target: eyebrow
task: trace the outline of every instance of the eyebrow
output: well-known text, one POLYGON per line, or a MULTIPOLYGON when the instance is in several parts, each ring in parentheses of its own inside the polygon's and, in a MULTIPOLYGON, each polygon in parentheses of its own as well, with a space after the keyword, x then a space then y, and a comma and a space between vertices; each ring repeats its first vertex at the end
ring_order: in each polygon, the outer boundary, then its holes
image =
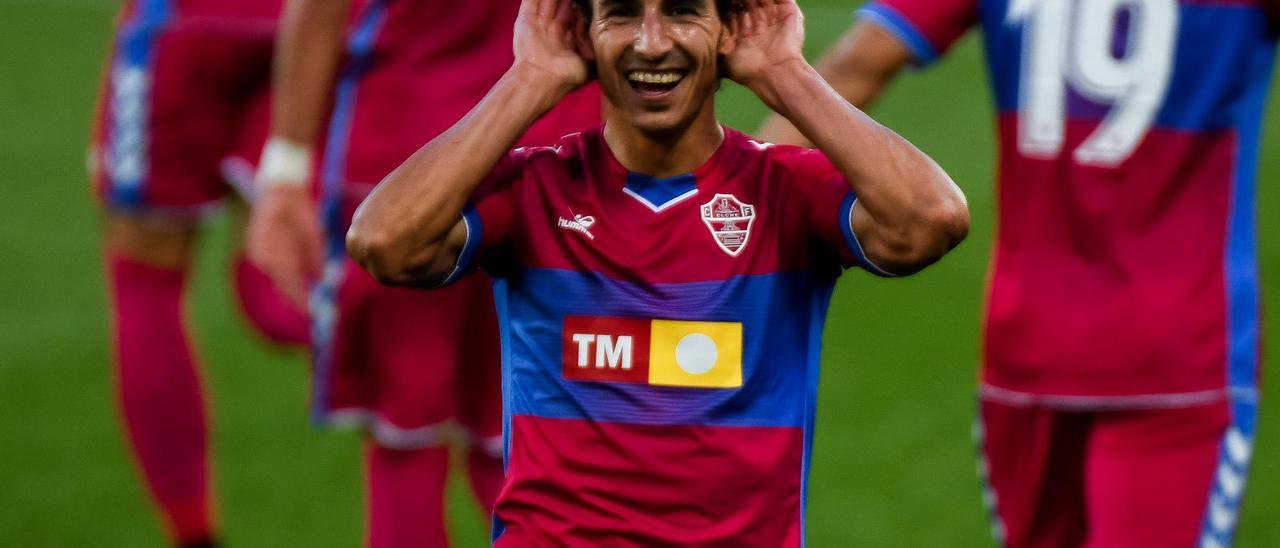
POLYGON ((663 0, 664 7, 687 6, 695 7, 701 9, 705 9, 707 6, 708 0, 663 0))
POLYGON ((614 7, 628 7, 636 4, 639 0, 602 0, 600 6, 602 10, 614 7))

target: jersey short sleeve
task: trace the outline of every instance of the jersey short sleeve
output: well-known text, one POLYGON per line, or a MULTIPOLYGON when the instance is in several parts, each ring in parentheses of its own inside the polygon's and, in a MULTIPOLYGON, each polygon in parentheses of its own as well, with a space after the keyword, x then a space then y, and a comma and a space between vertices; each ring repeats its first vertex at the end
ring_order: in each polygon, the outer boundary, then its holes
POLYGON ((861 19, 877 24, 898 38, 911 52, 917 64, 923 66, 933 63, 943 54, 979 20, 979 0, 876 0, 865 5, 856 12, 861 19))
POLYGON ((527 149, 521 148, 509 152, 503 156, 486 177, 477 187, 462 213, 462 219, 466 227, 467 238, 454 269, 442 285, 450 284, 483 262, 488 267, 486 257, 510 255, 496 251, 506 248, 511 238, 511 233, 516 223, 517 210, 515 197, 527 160, 527 149))
POLYGON ((843 268, 857 266, 879 276, 892 277, 892 274, 880 268, 867 258, 853 229, 852 214, 858 199, 844 176, 819 150, 788 147, 776 156, 788 172, 807 213, 808 230, 812 237, 812 243, 820 253, 837 258, 843 268))

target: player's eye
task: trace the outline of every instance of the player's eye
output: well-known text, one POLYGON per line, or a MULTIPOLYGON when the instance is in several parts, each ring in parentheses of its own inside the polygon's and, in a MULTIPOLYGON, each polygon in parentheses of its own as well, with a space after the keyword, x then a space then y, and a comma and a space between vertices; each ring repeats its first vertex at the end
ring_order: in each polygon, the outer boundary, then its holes
POLYGON ((604 18, 619 18, 634 17, 638 12, 635 2, 614 1, 605 3, 602 10, 604 18))
POLYGON ((679 17, 698 16, 703 14, 699 4, 696 2, 685 0, 673 2, 667 7, 667 13, 672 16, 679 17))

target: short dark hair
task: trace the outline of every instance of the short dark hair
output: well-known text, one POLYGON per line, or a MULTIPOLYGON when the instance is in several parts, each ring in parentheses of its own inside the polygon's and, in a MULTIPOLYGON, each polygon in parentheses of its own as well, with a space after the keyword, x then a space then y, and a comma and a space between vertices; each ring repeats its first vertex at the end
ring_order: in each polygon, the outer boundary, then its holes
MULTIPOLYGON (((715 7, 719 15, 722 19, 726 18, 740 7, 741 0, 714 0, 715 7)), ((590 21, 593 11, 593 0, 573 0, 586 20, 590 21)))

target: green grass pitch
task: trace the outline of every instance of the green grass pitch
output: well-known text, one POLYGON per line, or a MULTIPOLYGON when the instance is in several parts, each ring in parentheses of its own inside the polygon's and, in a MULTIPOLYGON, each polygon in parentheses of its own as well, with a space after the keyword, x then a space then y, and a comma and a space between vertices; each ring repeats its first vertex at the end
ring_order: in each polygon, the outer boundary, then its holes
MULTIPOLYGON (((0 0, 0 258, 0 526, 0 546, 162 546, 163 538, 121 440, 111 388, 103 278, 97 235, 98 216, 84 181, 84 145, 116 2, 107 0, 0 0)), ((975 472, 970 430, 983 287, 992 228, 992 111, 976 34, 936 68, 901 78, 872 113, 935 157, 969 194, 974 221, 970 239, 940 264, 912 279, 885 281, 854 271, 839 284, 828 325, 807 531, 812 546, 984 546, 990 544, 975 472)), ((227 289, 228 222, 215 219, 204 237, 190 307, 213 408, 216 491, 228 546, 357 546, 362 536, 361 460, 358 435, 315 431, 307 423, 305 358, 268 349, 240 323, 227 289)), ((1242 546, 1277 546, 1280 539, 1280 408, 1264 400, 1262 423, 1239 540, 1242 546)), ((1264 145, 1259 201, 1262 264, 1271 349, 1280 341, 1276 311, 1280 309, 1280 205, 1280 100, 1272 99, 1264 145)), ((854 2, 802 1, 808 17, 810 51, 816 54, 850 24, 854 2)), ((482 546, 486 530, 460 481, 452 482, 450 518, 457 546, 482 546)), ((728 83, 720 98, 721 117, 734 126, 752 130, 765 109, 739 87, 728 83)), ((1265 395, 1280 397, 1280 382, 1270 375, 1265 395)))

